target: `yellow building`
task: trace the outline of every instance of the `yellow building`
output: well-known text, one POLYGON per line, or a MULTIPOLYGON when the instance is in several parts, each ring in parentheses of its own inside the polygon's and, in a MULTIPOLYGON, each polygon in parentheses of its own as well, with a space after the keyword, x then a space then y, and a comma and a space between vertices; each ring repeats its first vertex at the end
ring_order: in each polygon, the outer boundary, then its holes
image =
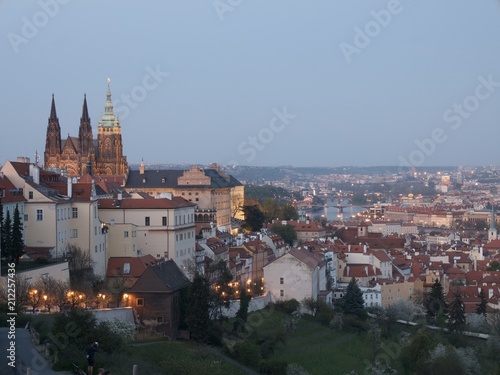
POLYGON ((228 175, 217 165, 213 165, 209 168, 205 169, 193 165, 189 170, 173 170, 155 169, 147 170, 143 162, 138 170, 130 170, 126 183, 124 187, 127 192, 132 193, 144 192, 152 196, 160 196, 164 194, 170 194, 181 197, 197 205, 196 216, 196 222, 214 222, 219 228, 224 227, 228 232, 231 228, 231 218, 243 219, 242 213, 237 209, 243 204, 244 196, 244 186, 232 176, 228 175))

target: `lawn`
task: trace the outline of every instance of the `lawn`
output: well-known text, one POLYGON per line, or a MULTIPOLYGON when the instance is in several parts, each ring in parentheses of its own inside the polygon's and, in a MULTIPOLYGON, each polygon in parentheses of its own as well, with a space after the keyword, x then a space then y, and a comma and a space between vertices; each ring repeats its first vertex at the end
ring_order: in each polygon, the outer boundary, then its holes
MULTIPOLYGON (((310 317, 304 315, 297 327, 296 331, 288 333, 286 344, 279 343, 275 349, 273 359, 280 359, 290 363, 295 363, 299 364, 312 374, 324 374, 328 373, 341 374, 347 373, 354 369, 362 373, 373 358, 369 339, 365 333, 349 333, 336 331, 316 322, 310 317)), ((271 335, 281 327, 281 320, 287 315, 283 312, 275 311, 263 321, 261 326, 254 327, 259 336, 271 335)), ((249 321, 257 320, 251 314, 249 321)))
MULTIPOLYGON (((183 375, 198 374, 223 375, 244 375, 245 373, 237 367, 226 362, 218 356, 212 353, 209 348, 202 346, 197 346, 191 343, 185 342, 155 342, 157 343, 140 344, 133 347, 134 357, 153 365, 161 370, 161 374, 183 375)), ((140 375, 144 372, 139 371, 140 375)))

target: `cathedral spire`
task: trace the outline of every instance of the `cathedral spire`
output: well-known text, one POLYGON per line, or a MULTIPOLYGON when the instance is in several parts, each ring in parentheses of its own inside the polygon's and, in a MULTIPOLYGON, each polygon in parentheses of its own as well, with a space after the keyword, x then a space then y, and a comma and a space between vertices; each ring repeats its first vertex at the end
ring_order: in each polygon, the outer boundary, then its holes
POLYGON ((88 113, 87 103, 86 98, 86 94, 84 94, 84 100, 82 112, 81 122, 85 121, 86 122, 90 122, 90 119, 88 113))
POLYGON ((54 94, 52 94, 51 112, 50 114, 49 121, 58 121, 55 104, 54 94))
POLYGON ((99 122, 99 126, 110 127, 114 126, 118 126, 121 124, 120 123, 116 116, 114 112, 113 105, 111 97, 110 82, 110 78, 107 79, 108 83, 108 87, 106 95, 105 112, 101 118, 99 122))

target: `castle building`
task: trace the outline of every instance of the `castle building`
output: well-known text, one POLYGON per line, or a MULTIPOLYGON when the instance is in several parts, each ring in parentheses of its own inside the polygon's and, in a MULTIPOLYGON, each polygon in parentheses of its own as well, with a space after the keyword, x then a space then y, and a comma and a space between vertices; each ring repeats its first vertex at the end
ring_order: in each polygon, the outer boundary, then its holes
POLYGON ((85 94, 78 137, 69 137, 65 140, 61 140, 61 130, 57 116, 54 95, 52 95, 52 102, 50 115, 48 122, 46 137, 46 145, 44 155, 44 169, 53 169, 65 170, 68 176, 81 176, 85 174, 114 176, 121 175, 126 176, 129 170, 126 158, 123 154, 123 148, 120 123, 114 112, 108 78, 108 88, 104 114, 99 122, 97 139, 94 139, 85 94))

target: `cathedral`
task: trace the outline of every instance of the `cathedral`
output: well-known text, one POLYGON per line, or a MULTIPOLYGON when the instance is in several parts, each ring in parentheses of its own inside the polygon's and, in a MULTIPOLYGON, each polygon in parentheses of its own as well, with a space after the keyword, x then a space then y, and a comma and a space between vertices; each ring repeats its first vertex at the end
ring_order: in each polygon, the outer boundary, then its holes
POLYGON ((68 136, 66 140, 61 141, 61 130, 56 112, 54 96, 53 94, 50 116, 48 120, 44 158, 44 169, 56 169, 65 170, 68 176, 81 176, 88 173, 92 175, 126 176, 129 170, 126 158, 123 154, 123 149, 120 123, 114 112, 111 97, 111 93, 108 78, 108 88, 104 114, 98 124, 98 130, 97 139, 94 139, 85 95, 83 105, 78 137, 68 136))

